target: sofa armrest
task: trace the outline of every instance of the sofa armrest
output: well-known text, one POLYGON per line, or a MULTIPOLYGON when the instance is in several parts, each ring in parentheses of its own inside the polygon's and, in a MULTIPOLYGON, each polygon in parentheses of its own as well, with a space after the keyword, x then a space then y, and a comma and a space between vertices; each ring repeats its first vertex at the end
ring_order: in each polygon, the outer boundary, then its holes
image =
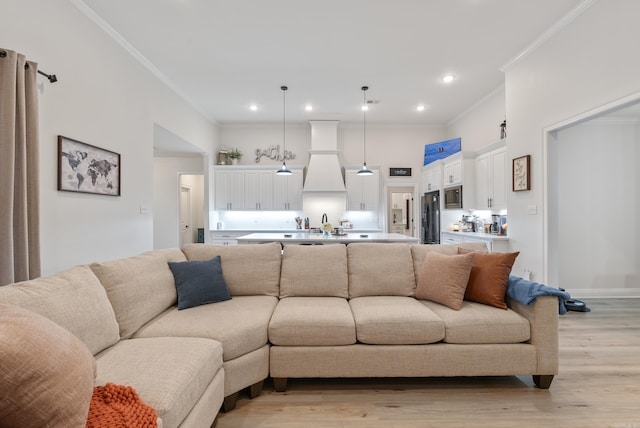
POLYGON ((528 306, 506 297, 506 301, 509 308, 521 315, 529 321, 531 332, 531 336, 529 342, 534 345, 536 349, 537 367, 537 374, 544 375, 554 375, 558 373, 558 350, 559 346, 558 333, 558 298, 555 296, 541 296, 528 306))

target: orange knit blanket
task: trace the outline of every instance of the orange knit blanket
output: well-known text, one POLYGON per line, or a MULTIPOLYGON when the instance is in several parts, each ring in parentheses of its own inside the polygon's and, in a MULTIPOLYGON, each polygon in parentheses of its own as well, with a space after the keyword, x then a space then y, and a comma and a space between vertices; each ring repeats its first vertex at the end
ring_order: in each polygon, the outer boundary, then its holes
POLYGON ((88 419, 86 425, 87 428, 157 428, 157 416, 155 410, 141 401, 134 388, 128 386, 116 385, 108 382, 105 386, 95 386, 90 404, 88 419))

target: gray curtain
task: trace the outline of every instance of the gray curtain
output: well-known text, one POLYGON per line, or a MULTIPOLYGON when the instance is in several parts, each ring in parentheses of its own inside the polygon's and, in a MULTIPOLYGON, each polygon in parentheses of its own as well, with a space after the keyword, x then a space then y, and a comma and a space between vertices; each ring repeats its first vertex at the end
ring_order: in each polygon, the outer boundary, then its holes
POLYGON ((37 64, 26 60, 25 56, 10 50, 0 48, 0 286, 19 281, 40 277, 39 196, 38 157, 38 131, 37 64))

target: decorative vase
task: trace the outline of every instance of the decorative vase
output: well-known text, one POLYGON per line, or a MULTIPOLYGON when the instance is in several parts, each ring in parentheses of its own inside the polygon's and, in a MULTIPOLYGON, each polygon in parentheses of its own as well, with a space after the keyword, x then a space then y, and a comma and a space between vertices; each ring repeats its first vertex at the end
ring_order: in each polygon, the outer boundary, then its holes
POLYGON ((238 165, 238 159, 234 158, 235 159, 231 159, 232 166, 233 165, 238 165))
POLYGON ((326 231, 323 231, 323 238, 329 238, 330 236, 330 232, 326 231))

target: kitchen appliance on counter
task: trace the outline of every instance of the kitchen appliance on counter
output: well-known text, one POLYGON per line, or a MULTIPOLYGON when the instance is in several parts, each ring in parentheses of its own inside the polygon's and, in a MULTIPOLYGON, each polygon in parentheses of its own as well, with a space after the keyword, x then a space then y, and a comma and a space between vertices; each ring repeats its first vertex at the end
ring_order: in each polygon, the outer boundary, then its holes
POLYGON ((440 244, 440 191, 432 191, 424 194, 422 198, 422 210, 421 214, 422 232, 422 244, 440 244))
POLYGON ((505 215, 492 214, 492 222, 490 226, 490 233, 498 235, 507 235, 507 216, 505 215))

